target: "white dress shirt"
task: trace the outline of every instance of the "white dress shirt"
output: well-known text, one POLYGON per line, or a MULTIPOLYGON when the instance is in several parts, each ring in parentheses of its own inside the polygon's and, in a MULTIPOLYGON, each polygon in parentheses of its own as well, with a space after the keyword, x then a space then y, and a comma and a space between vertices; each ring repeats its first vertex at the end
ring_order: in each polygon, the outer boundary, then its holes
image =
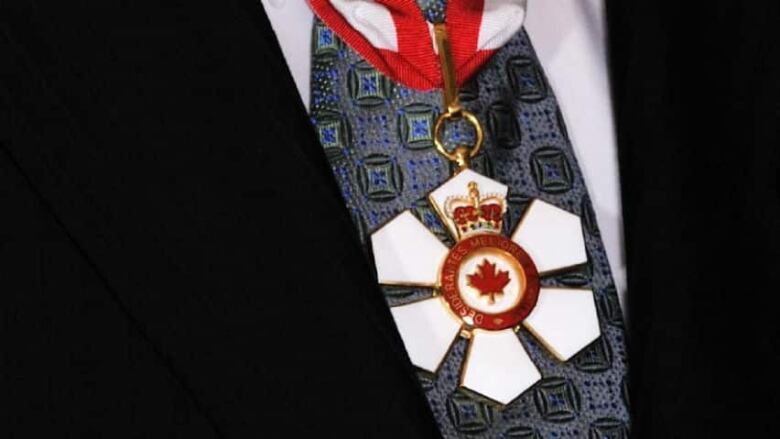
MULTIPOLYGON (((529 0, 525 26, 559 104, 592 201, 621 302, 625 304, 625 261, 624 257, 620 192, 616 144, 606 56, 605 14, 603 0, 529 0)), ((309 101, 310 47, 312 13, 305 0, 261 0, 273 28, 304 105, 308 108, 309 101)))

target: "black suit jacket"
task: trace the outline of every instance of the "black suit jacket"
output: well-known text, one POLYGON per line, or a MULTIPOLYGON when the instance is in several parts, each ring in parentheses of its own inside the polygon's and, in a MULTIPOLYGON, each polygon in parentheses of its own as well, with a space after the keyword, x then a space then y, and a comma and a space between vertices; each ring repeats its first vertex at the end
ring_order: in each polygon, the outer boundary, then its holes
MULTIPOLYGON (((127 2, 104 0, 90 4, 12 1, 0 10, 0 308, 2 315, 0 404, 6 413, 0 427, 2 437, 174 437, 343 436, 430 437, 439 434, 354 231, 262 8, 255 1, 195 2, 127 2)), ((772 2, 747 6, 717 0, 704 9, 664 1, 609 5, 611 59, 619 137, 629 283, 631 393, 635 437, 711 437, 717 433, 769 434, 777 407, 776 295, 780 290, 777 108, 776 5, 772 2)))

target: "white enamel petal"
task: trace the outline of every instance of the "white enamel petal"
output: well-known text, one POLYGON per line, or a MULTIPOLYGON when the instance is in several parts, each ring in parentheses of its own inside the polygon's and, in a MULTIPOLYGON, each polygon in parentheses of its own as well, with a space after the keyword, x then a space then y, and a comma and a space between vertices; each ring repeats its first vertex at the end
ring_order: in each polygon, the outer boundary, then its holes
POLYGON ((540 200, 532 200, 511 239, 520 245, 530 255, 540 273, 545 273, 587 262, 587 257, 580 219, 578 216, 540 200))
POLYGON ((547 347, 555 357, 562 361, 566 361, 600 336, 600 331, 597 312, 592 290, 582 289, 556 288, 541 288, 536 306, 523 323, 525 327, 547 347))
POLYGON ((468 184, 471 182, 477 182, 480 193, 483 197, 489 195, 496 195, 502 198, 506 197, 509 187, 475 172, 469 169, 465 169, 453 177, 429 194, 429 199, 442 220, 445 224, 453 237, 457 236, 457 229, 454 222, 444 214, 445 210, 445 204, 448 198, 453 197, 467 197, 469 194, 468 184))
POLYGON ((442 298, 435 297, 390 309, 406 349, 413 365, 429 371, 435 372, 448 351, 453 341, 460 331, 461 323, 447 308, 442 298))
POLYGON ((506 405, 529 388, 541 378, 541 374, 532 361, 512 329, 506 329, 499 331, 474 330, 465 365, 462 378, 462 385, 467 388, 501 403, 506 405))
POLYGON ((396 217, 384 226, 371 235, 372 245, 379 283, 390 285, 408 285, 435 286, 438 277, 440 265, 445 257, 448 250, 408 209, 396 217))

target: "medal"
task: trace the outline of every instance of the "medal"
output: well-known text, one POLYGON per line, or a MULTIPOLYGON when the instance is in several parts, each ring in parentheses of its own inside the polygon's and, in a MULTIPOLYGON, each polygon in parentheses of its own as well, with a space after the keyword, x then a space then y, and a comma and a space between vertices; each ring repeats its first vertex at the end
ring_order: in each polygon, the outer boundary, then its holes
MULTIPOLYGON (((430 52, 438 58, 439 74, 431 75, 426 64, 419 64, 420 78, 409 80, 401 42, 406 38, 383 38, 381 34, 364 35, 382 27, 364 20, 351 29, 363 27, 363 37, 371 43, 379 42, 383 48, 369 44, 369 50, 359 44, 352 45, 379 69, 400 82, 416 88, 442 87, 444 107, 433 128, 434 142, 437 152, 455 165, 454 175, 428 194, 428 201, 455 242, 449 249, 407 209, 370 235, 378 282, 385 285, 431 288, 432 297, 390 308, 411 362, 418 368, 436 373, 458 336, 467 339, 469 344, 461 371, 460 386, 501 404, 508 404, 543 378, 516 333, 526 329, 556 360, 565 362, 600 336, 599 324, 592 290, 541 286, 544 276, 569 270, 588 262, 580 217, 538 199, 531 200, 514 230, 507 235, 502 234, 509 187, 469 169, 469 162, 481 151, 483 132, 479 119, 460 105, 456 87, 471 73, 457 70, 456 66, 478 66, 489 57, 459 50, 460 60, 453 57, 446 23, 430 26, 434 45, 430 52), (467 122, 475 132, 475 144, 447 149, 442 139, 445 124, 461 120, 467 122), (383 56, 381 51, 395 48, 397 56, 383 56)), ((394 32, 400 33, 410 26, 401 12, 392 9, 391 4, 407 2, 312 2, 315 12, 338 33, 344 16, 328 8, 331 3, 345 8, 360 3, 370 5, 375 16, 385 16, 375 8, 382 8, 395 24, 394 32)), ((343 29, 346 41, 363 41, 343 29)), ((422 60, 430 58, 406 47, 407 51, 422 60)), ((451 1, 452 11, 467 3, 451 1)), ((458 36, 461 50, 468 38, 458 36)), ((509 7, 519 2, 505 1, 509 7)))

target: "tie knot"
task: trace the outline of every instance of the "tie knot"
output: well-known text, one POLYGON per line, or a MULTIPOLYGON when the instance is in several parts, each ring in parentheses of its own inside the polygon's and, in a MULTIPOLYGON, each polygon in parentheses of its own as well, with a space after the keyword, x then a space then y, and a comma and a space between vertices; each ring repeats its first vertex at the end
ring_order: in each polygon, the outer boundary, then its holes
POLYGON ((434 23, 444 22, 447 0, 416 0, 427 21, 434 23))

